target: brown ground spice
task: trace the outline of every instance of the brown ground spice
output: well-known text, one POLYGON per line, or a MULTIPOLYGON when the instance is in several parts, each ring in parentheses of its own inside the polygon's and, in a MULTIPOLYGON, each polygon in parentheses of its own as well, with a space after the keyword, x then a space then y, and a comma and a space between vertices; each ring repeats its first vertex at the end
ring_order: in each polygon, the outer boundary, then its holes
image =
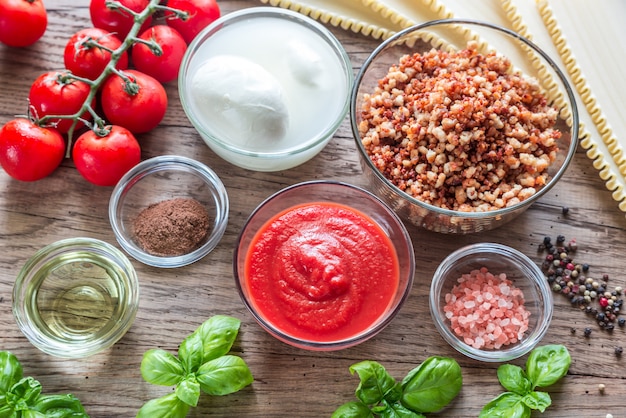
POLYGON ((158 256, 179 256, 190 252, 198 247, 203 241, 209 232, 210 224, 209 214, 204 206, 196 200, 191 198, 175 198, 153 204, 141 211, 133 222, 134 233, 139 244, 144 250, 150 254, 158 256))

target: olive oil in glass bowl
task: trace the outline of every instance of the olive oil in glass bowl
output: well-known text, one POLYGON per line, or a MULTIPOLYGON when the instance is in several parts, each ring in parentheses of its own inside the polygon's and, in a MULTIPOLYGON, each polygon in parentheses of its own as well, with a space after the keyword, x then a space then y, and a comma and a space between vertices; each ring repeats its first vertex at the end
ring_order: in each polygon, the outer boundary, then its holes
POLYGON ((134 269, 124 254, 106 242, 88 238, 73 238, 55 242, 37 252, 24 266, 18 275, 13 290, 13 313, 20 329, 35 347, 51 355, 68 358, 89 356, 110 347, 122 337, 133 323, 138 306, 138 283, 134 269))

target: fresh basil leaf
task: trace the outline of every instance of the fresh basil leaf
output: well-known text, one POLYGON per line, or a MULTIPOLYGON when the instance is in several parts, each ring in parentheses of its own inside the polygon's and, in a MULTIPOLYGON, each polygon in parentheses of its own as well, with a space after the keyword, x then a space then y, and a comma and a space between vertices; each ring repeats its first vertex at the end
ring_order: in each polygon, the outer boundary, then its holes
POLYGON ((526 362, 526 373, 532 384, 533 391, 537 387, 546 387, 555 383, 561 378, 567 374, 571 363, 571 357, 566 347, 562 345, 545 345, 532 350, 526 362))
POLYGON ((13 406, 8 405, 4 404, 6 405, 0 406, 0 418, 16 418, 18 417, 17 413, 14 409, 13 406))
POLYGON ((46 418, 49 416, 46 414, 42 413, 38 411, 32 410, 28 409, 30 410, 24 410, 22 413, 22 418, 46 418))
POLYGON ((26 410, 35 403, 41 392, 42 388, 40 382, 31 377, 25 377, 13 385, 13 386, 7 394, 7 403, 13 404, 16 410, 26 410))
POLYGON ((402 382, 403 393, 401 401, 404 406, 413 411, 422 413, 435 412, 443 408, 447 405, 457 396, 461 389, 462 385, 462 378, 461 369, 458 363, 452 358, 434 356, 427 359, 420 365, 408 373, 402 382))
POLYGON ((228 353, 233 345, 239 330, 240 324, 240 320, 232 317, 220 315, 215 315, 206 321, 195 331, 184 340, 179 348, 178 356, 184 368, 187 373, 195 373, 200 366, 210 360, 215 359, 228 353))
POLYGON ((196 374, 196 378, 202 391, 210 395, 224 395, 236 392, 253 382, 253 377, 246 363, 239 357, 232 355, 224 355, 204 363, 199 369, 196 374))
POLYGON ((362 402, 367 405, 375 405, 382 401, 387 393, 395 387, 397 382, 386 370, 382 365, 374 361, 370 361, 366 360, 352 365, 349 369, 352 374, 357 373, 360 379, 360 382, 356 390, 356 397, 362 402))
POLYGON ((332 413, 331 418, 373 418, 374 416, 368 406, 361 402, 353 401, 354 402, 349 402, 342 405, 332 413))
POLYGON ((178 384, 184 378, 184 371, 180 362, 173 354, 161 349, 150 349, 144 353, 140 368, 141 374, 145 381, 156 385, 169 386, 178 384))
POLYGON ((13 385, 22 379, 23 375, 23 370, 21 365, 16 356, 7 351, 0 351, 0 395, 5 395, 10 390, 13 385))
POLYGON ((386 409, 380 413, 380 418, 425 418, 425 415, 412 411, 408 409, 398 402, 390 403, 386 409))
POLYGON ((176 396, 182 401, 189 405, 193 407, 197 406, 198 401, 200 396, 200 385, 192 374, 191 376, 183 380, 176 386, 175 391, 176 396))
POLYGON ((68 393, 67 395, 46 395, 40 396, 32 407, 32 409, 45 414, 46 417, 51 418, 89 418, 89 417, 79 399, 68 393))
POLYGON ((517 365, 507 364, 500 365, 497 370, 497 376, 502 386, 509 391, 523 396, 532 391, 531 387, 531 383, 523 369, 517 365))
POLYGON ((136 418, 185 418, 190 408, 190 406, 179 399, 174 392, 160 398, 154 399, 149 401, 141 407, 136 416, 136 418))
POLYGON ((531 410, 522 401, 522 396, 511 392, 504 392, 484 406, 478 418, 530 418, 531 414, 531 410))
POLYGON ((21 417, 24 418, 47 418, 47 415, 43 413, 33 410, 28 409, 23 411, 21 417))
POLYGON ((522 401, 531 409, 538 410, 543 413, 547 407, 551 406, 551 398, 549 394, 545 392, 533 391, 523 397, 522 401))

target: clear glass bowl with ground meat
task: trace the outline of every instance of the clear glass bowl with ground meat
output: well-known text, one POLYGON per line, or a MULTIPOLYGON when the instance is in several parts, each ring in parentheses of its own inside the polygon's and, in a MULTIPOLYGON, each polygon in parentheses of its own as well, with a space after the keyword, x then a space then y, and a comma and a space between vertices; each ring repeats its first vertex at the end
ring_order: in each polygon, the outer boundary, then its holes
POLYGON ((213 250, 221 240, 228 222, 229 199, 224 185, 216 174, 207 166, 195 160, 186 157, 171 155, 166 155, 145 160, 125 174, 113 190, 109 205, 109 215, 111 226, 119 243, 126 252, 139 261, 148 265, 165 268, 181 267, 197 261, 213 250))
POLYGON ((445 233, 472 233, 493 229, 515 218, 550 190, 565 172, 574 155, 578 142, 578 116, 574 94, 565 77, 556 64, 538 47, 514 32, 483 22, 450 19, 429 22, 404 30, 382 43, 365 62, 357 76, 351 98, 351 124, 363 170, 373 191, 382 198, 404 219, 429 230, 445 233))
POLYGON ((477 243, 458 249, 443 260, 433 276, 429 298, 431 316, 440 334, 454 349, 474 359, 489 362, 506 362, 522 356, 534 348, 546 334, 551 321, 553 310, 552 293, 547 280, 537 265, 525 255, 516 249, 495 243, 477 243))

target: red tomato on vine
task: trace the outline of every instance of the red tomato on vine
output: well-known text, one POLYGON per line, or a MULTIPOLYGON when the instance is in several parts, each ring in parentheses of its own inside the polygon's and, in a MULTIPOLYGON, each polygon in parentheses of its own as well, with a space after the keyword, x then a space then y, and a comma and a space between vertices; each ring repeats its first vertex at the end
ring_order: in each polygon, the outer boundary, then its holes
POLYGON ((139 38, 146 42, 152 43, 156 45, 160 48, 160 53, 155 53, 150 46, 142 42, 137 42, 133 45, 131 53, 135 68, 140 71, 151 76, 162 83, 166 83, 177 78, 179 70, 187 45, 183 37, 174 29, 166 25, 156 25, 141 33, 139 38))
MULTIPOLYGON (((122 43, 115 35, 110 32, 97 28, 87 28, 78 31, 73 35, 69 39, 64 50, 64 61, 65 67, 75 75, 89 79, 94 80, 100 75, 111 60, 111 52, 120 47, 122 43)), ((128 68, 129 61, 127 52, 125 51, 120 57, 116 65, 116 69, 124 69, 128 68)))
POLYGON ((13 47, 25 47, 33 44, 43 36, 47 27, 47 14, 44 6, 42 0, 0 0, 0 42, 13 47))
MULTIPOLYGON (((97 28, 103 29, 107 31, 115 34, 121 39, 126 38, 134 23, 134 16, 127 11, 121 8, 109 8, 106 4, 107 0, 91 0, 89 10, 92 23, 97 28)), ((138 13, 144 10, 149 4, 150 0, 116 0, 124 7, 138 13)), ((147 29, 151 25, 152 17, 150 16, 144 22, 140 31, 147 29)))
POLYGON ((11 177, 23 181, 34 181, 39 180, 51 174, 61 163, 65 154, 65 142, 61 134, 55 129, 41 127, 26 118, 17 118, 6 123, 0 130, 0 164, 11 177))
POLYGON ((130 131, 120 126, 112 125, 96 131, 90 130, 83 134, 76 140, 72 152, 72 157, 75 165, 81 176, 91 183, 100 186, 114 186, 126 172, 140 162, 141 152, 139 143, 130 131))
POLYGON ((168 0, 167 5, 170 8, 180 10, 188 13, 188 18, 185 20, 178 18, 174 12, 170 11, 165 11, 166 23, 180 33, 188 44, 207 26, 215 20, 219 18, 221 14, 219 7, 216 0, 168 0))
MULTIPOLYGON (((66 71, 50 71, 39 76, 32 84, 29 93, 29 103, 31 107, 31 111, 36 119, 51 115, 68 116, 78 113, 90 94, 91 87, 87 83, 75 79, 66 71)), ((63 134, 67 133, 74 121, 73 119, 59 119, 51 119, 46 125, 50 124, 63 134)), ((85 120, 90 120, 93 116, 86 110, 80 117, 85 120)), ((85 125, 81 121, 76 126, 77 129, 85 125)), ((92 103, 92 109, 95 104, 95 97, 92 103)))
POLYGON ((150 131, 161 122, 166 112, 168 103, 166 91, 161 83, 152 77, 135 70, 127 70, 122 72, 124 78, 117 74, 112 74, 103 84, 101 92, 101 106, 107 120, 113 124, 122 126, 134 133, 142 133, 150 131))

